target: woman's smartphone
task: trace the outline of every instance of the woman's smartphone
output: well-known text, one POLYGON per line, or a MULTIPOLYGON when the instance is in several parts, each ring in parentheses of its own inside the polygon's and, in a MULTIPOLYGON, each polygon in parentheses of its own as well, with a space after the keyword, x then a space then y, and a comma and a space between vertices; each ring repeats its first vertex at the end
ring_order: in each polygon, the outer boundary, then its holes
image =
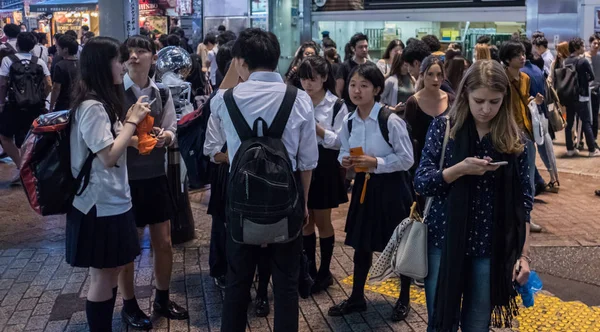
POLYGON ((496 166, 503 166, 508 165, 508 161, 493 161, 489 163, 489 165, 496 166))

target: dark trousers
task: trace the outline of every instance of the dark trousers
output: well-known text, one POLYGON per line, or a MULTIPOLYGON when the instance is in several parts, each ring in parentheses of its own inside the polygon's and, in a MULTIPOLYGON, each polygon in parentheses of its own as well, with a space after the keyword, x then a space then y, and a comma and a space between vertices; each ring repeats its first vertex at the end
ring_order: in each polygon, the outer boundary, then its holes
POLYGON ((227 239, 227 230, 225 226, 224 218, 213 215, 212 218, 212 223, 210 245, 209 260, 210 276, 214 278, 220 277, 226 275, 227 271, 226 243, 227 239))
POLYGON ((567 115, 567 122, 565 130, 566 145, 568 151, 574 150, 572 131, 575 116, 576 114, 582 123, 582 130, 585 136, 585 140, 589 151, 592 152, 595 150, 595 144, 596 144, 592 130, 591 124, 590 113, 588 107, 588 102, 578 102, 573 104, 566 107, 567 115))
POLYGON ((598 120, 600 104, 600 93, 598 89, 593 90, 590 97, 591 99, 592 111, 592 116, 591 123, 593 136, 596 140, 597 139, 599 127, 598 124, 598 120))
POLYGON ((302 251, 302 236, 293 241, 283 244, 271 244, 265 249, 261 250, 260 246, 246 245, 234 242, 228 233, 226 250, 228 266, 227 280, 222 315, 222 324, 221 331, 226 332, 244 332, 246 328, 248 303, 247 299, 252 283, 256 267, 262 253, 269 255, 271 264, 274 299, 274 332, 293 332, 298 331, 299 300, 298 291, 299 264, 302 251))

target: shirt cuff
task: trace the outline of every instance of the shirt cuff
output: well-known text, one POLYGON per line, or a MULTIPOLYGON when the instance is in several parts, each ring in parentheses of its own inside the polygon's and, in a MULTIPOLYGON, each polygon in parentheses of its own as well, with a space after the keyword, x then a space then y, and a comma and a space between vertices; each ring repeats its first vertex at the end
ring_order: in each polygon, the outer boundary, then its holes
POLYGON ((438 186, 444 188, 448 187, 450 185, 444 180, 443 175, 443 170, 436 170, 436 173, 433 175, 432 180, 432 186, 438 186))
POLYGON ((384 158, 380 157, 376 157, 377 162, 377 166, 374 170, 373 173, 378 174, 382 173, 386 173, 385 170, 386 163, 384 158))
POLYGON ((312 164, 308 164, 308 165, 298 163, 297 166, 297 170, 300 171, 308 171, 312 170, 316 168, 318 164, 318 161, 312 164))
POLYGON ((335 133, 329 130, 325 130, 325 134, 323 140, 323 147, 330 149, 337 148, 339 148, 339 146, 336 146, 336 139, 337 137, 335 133))

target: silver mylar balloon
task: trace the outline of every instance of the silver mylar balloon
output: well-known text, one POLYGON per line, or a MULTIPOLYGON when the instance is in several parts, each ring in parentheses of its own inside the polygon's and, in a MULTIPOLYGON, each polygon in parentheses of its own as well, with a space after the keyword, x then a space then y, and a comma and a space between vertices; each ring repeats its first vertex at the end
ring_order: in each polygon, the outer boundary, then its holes
POLYGON ((178 75, 181 79, 185 79, 188 76, 192 69, 192 60, 188 52, 183 49, 183 48, 175 46, 169 46, 160 50, 157 55, 156 69, 159 74, 162 75, 168 72, 172 72, 178 75))

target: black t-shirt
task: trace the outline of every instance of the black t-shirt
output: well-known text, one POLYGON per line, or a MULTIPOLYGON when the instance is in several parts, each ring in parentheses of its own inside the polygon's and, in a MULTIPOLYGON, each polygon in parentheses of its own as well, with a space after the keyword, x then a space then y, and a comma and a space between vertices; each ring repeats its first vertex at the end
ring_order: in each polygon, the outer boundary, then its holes
POLYGON ((340 65, 339 69, 337 73, 336 79, 344 79, 344 85, 343 90, 342 97, 345 101, 346 105, 353 111, 356 107, 350 100, 348 87, 350 78, 349 76, 352 71, 358 64, 354 60, 350 59, 340 65))
POLYGON ((583 58, 575 57, 576 56, 571 56, 563 61, 565 65, 573 65, 577 72, 579 84, 580 95, 585 97, 589 97, 589 91, 588 86, 590 82, 594 81, 595 77, 591 66, 589 62, 583 58))
POLYGON ((55 66, 54 71, 52 78, 53 82, 61 84, 60 92, 55 105, 55 110, 64 110, 69 109, 71 98, 71 91, 75 85, 75 81, 77 78, 77 69, 78 61, 74 59, 63 59, 55 66))

